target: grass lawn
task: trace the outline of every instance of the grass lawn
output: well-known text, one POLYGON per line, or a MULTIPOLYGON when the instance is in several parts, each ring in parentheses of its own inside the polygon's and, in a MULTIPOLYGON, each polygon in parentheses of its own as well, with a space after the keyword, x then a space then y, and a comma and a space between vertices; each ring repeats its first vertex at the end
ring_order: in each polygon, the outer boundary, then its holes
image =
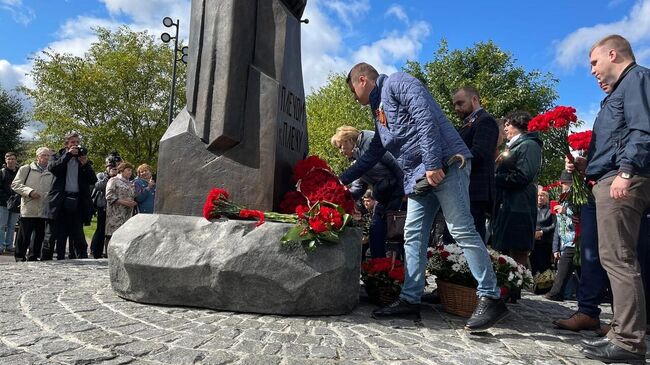
POLYGON ((89 226, 85 226, 83 227, 84 235, 86 238, 89 244, 96 229, 97 223, 97 217, 93 216, 91 223, 89 226))

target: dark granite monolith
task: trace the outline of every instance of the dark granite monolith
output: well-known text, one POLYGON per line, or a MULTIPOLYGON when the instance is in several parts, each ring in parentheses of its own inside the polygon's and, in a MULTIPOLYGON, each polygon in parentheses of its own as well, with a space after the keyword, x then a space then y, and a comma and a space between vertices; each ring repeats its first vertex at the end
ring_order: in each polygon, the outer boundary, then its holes
POLYGON ((187 107, 181 111, 161 139, 159 153, 157 190, 155 208, 156 213, 200 216, 205 196, 212 187, 226 188, 230 192, 232 200, 253 209, 277 210, 281 196, 292 187, 291 170, 293 165, 308 154, 308 145, 300 43, 300 19, 307 0, 192 0, 187 83, 187 107))

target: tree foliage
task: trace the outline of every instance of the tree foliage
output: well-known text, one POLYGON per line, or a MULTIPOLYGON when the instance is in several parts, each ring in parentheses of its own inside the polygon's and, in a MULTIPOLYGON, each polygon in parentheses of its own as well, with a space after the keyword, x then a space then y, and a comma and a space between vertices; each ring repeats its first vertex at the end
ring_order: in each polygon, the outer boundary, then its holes
MULTIPOLYGON (((97 39, 83 57, 48 50, 36 57, 31 74, 35 82, 35 88, 23 90, 34 102, 34 119, 42 122, 46 126, 38 134, 39 142, 55 149, 62 146, 64 135, 71 130, 78 131, 83 137, 82 144, 89 149, 89 156, 96 166, 103 166, 103 159, 111 150, 118 150, 124 159, 135 164, 144 163, 156 166, 159 140, 166 129, 172 73, 173 50, 167 45, 155 42, 155 37, 145 32, 135 32, 124 26, 115 31, 102 28, 95 29, 97 39)), ((175 116, 180 107, 185 106, 185 69, 180 62, 177 71, 176 104, 175 116)))
POLYGON ((20 148, 20 136, 21 130, 25 127, 27 120, 21 101, 17 95, 8 92, 0 87, 0 158, 4 163, 4 154, 9 151, 18 151, 20 148))
POLYGON ((330 74, 327 84, 306 97, 307 105, 307 119, 309 138, 309 153, 317 155, 326 160, 337 174, 349 166, 349 162, 331 145, 330 140, 339 126, 348 125, 361 129, 367 129, 374 130, 374 125, 369 107, 363 107, 355 101, 354 97, 346 83, 346 74, 330 74))
MULTIPOLYGON (((503 51, 491 41, 477 43, 472 47, 461 50, 450 51, 446 41, 442 40, 431 61, 421 64, 416 61, 409 61, 404 68, 405 71, 420 79, 428 88, 447 116, 458 128, 461 124, 460 119, 455 115, 452 100, 453 92, 459 88, 467 85, 475 87, 480 93, 482 106, 495 117, 502 117, 511 111, 524 110, 534 116, 551 108, 557 98, 556 86, 557 80, 549 73, 543 73, 537 70, 527 71, 521 66, 516 65, 516 60, 512 54, 503 51)), ((543 155, 543 169, 540 182, 546 184, 557 179, 563 167, 563 156, 550 149, 545 149, 543 155)))

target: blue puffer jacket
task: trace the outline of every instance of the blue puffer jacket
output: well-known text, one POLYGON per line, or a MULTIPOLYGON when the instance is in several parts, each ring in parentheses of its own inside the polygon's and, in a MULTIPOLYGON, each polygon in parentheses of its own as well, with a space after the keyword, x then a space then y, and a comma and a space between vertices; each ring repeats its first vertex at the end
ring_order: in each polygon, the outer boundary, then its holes
POLYGON ((345 171, 340 177, 343 183, 347 184, 360 177, 377 163, 387 150, 395 157, 404 174, 404 191, 406 195, 413 192, 416 180, 424 176, 427 171, 443 168, 450 157, 458 153, 468 158, 472 157, 468 148, 426 88, 419 80, 406 73, 399 72, 389 76, 380 75, 376 82, 376 86, 370 94, 370 105, 373 111, 376 132, 368 150, 357 162, 345 171), (380 124, 376 116, 379 108, 384 110, 387 121, 386 127, 380 124))
POLYGON ((615 175, 619 171, 650 176, 650 70, 633 63, 623 74, 614 85, 614 90, 601 102, 601 108, 594 123, 592 140, 589 148, 588 161, 586 173, 589 179, 598 180, 615 175))

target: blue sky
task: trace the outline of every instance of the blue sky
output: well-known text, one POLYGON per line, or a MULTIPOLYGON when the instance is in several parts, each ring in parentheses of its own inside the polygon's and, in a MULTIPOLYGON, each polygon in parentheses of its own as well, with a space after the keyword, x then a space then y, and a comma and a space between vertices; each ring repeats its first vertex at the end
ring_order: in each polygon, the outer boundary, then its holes
MULTIPOLYGON (((650 0, 570 0, 520 1, 508 0, 493 2, 470 0, 460 2, 424 0, 393 1, 383 0, 308 0, 305 16, 311 22, 303 27, 303 69, 306 91, 322 86, 330 72, 345 72, 357 61, 368 61, 384 73, 395 72, 409 59, 425 62, 431 59, 441 39, 447 39, 451 49, 468 47, 479 41, 493 40, 502 49, 513 54, 519 64, 528 69, 552 72, 558 80, 559 104, 576 106, 580 117, 590 125, 603 95, 588 69, 587 52, 593 42, 604 35, 618 33, 628 37, 635 51, 639 64, 650 65, 650 0)), ((189 0, 0 0, 0 84, 7 90, 19 85, 31 86, 32 82, 26 74, 31 68, 30 58, 45 48, 82 55, 94 39, 91 28, 99 25, 111 28, 126 24, 137 30, 148 30, 157 36, 165 30, 160 19, 168 15, 181 20, 181 36, 186 38, 189 27, 189 0)))

